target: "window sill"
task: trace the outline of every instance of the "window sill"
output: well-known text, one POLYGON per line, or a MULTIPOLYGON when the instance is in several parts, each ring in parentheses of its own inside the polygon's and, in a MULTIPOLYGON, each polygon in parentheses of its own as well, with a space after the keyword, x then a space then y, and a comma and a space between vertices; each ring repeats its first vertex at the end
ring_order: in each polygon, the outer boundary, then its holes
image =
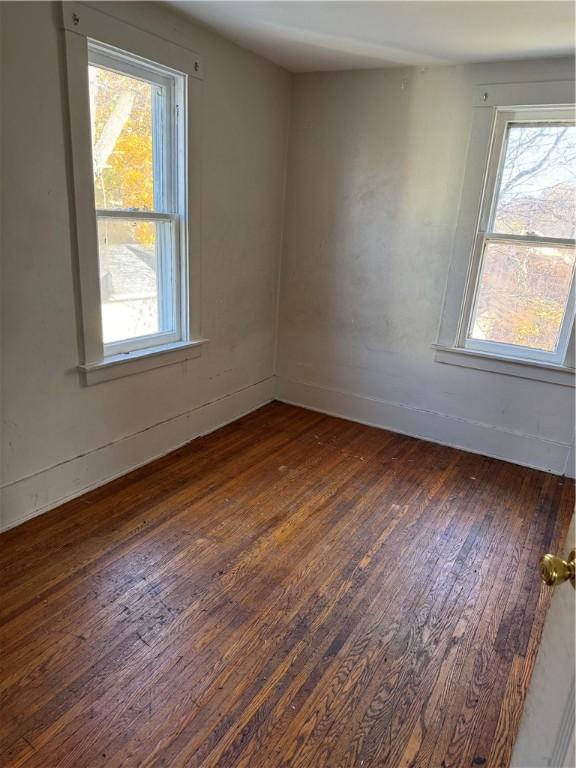
POLYGON ((478 351, 433 344, 435 351, 435 361, 442 363, 528 379, 564 386, 575 387, 575 369, 567 366, 554 365, 543 362, 530 361, 493 355, 478 351))
POLYGON ((199 357, 201 353, 201 347, 209 340, 205 339, 198 339, 190 341, 179 342, 112 356, 93 362, 78 366, 84 385, 91 385, 143 372, 168 365, 199 357))

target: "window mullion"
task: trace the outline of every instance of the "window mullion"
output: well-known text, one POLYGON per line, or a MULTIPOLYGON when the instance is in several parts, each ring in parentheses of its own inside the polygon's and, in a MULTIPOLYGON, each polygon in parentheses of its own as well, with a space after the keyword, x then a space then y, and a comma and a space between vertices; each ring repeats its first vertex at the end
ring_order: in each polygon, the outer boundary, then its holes
POLYGON ((568 238, 556 238, 552 237, 528 235, 491 232, 485 232, 483 235, 484 239, 495 242, 509 242, 522 243, 528 245, 533 245, 557 247, 574 247, 576 241, 568 238))
POLYGON ((149 221, 172 221, 176 219, 175 214, 155 211, 146 211, 126 209, 96 209, 96 216, 99 218, 123 219, 149 221))

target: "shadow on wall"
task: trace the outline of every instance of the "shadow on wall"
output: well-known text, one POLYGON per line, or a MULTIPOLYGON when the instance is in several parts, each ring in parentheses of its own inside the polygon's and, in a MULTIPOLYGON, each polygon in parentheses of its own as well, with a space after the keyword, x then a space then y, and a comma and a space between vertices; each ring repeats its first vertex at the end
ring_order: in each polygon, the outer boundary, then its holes
POLYGON ((436 333, 450 254, 465 154, 469 115, 466 109, 456 110, 454 104, 467 102, 461 95, 464 79, 458 67, 430 69, 403 69, 308 75, 299 78, 292 130, 287 211, 281 337, 282 360, 292 377, 330 384, 376 396, 382 394, 383 378, 387 398, 406 400, 407 388, 415 388, 409 399, 418 403, 419 395, 411 368, 409 349, 426 348, 428 356, 436 333), (408 367, 400 377, 394 364, 400 355, 408 367), (380 383, 375 391, 374 376, 380 383))

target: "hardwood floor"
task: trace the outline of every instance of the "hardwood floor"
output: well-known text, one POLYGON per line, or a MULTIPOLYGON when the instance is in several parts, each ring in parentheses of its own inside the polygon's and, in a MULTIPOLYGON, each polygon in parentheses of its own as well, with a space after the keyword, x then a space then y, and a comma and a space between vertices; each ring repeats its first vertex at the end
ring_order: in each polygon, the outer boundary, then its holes
POLYGON ((290 768, 507 766, 550 595, 539 583, 537 564, 542 552, 556 550, 565 536, 574 501, 572 481, 273 402, 253 414, 2 536, 2 681, 0 763, 7 767, 152 766, 290 768))

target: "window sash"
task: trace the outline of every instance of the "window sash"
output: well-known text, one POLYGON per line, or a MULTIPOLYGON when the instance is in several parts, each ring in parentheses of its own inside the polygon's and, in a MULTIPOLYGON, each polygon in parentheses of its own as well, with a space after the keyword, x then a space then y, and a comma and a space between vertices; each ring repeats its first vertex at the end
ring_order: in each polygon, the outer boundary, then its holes
POLYGON ((562 126, 574 126, 574 112, 552 112, 546 109, 546 112, 523 112, 503 113, 503 128, 499 131, 500 151, 498 157, 498 164, 492 186, 487 229, 495 231, 494 226, 498 205, 500 201, 501 184, 508 147, 509 127, 515 125, 530 125, 543 124, 560 127, 562 126), (531 119, 526 117, 526 113, 532 115, 531 119))
POLYGON ((154 333, 103 344, 104 356, 111 356, 182 341, 182 315, 181 264, 178 255, 179 249, 178 245, 180 224, 179 217, 168 214, 157 214, 145 212, 136 212, 112 211, 97 209, 97 221, 102 220, 144 221, 165 223, 169 224, 170 235, 168 241, 160 244, 162 263, 157 275, 157 297, 160 316, 171 317, 173 326, 171 330, 154 333))
POLYGON ((479 236, 476 245, 478 250, 476 278, 466 326, 462 346, 468 349, 485 352, 490 354, 523 360, 532 360, 557 365, 563 365, 575 318, 576 290, 575 270, 573 267, 570 288, 565 307, 563 320, 558 337, 555 351, 548 351, 520 345, 507 344, 503 342, 475 339, 471 335, 479 289, 479 284, 482 271, 484 251, 489 242, 523 242, 527 244, 548 245, 566 245, 571 246, 575 243, 570 240, 560 240, 540 239, 528 237, 479 236))
POLYGON ((152 84, 161 91, 162 95, 155 90, 153 97, 153 124, 152 128, 153 150, 154 202, 153 212, 175 213, 178 208, 178 194, 175 164, 177 139, 176 113, 176 84, 174 75, 167 75, 164 68, 121 51, 113 50, 91 39, 88 44, 88 54, 89 64, 101 68, 152 84))
POLYGON ((508 125, 516 123, 539 122, 559 124, 574 123, 574 108, 539 108, 513 110, 496 109, 491 142, 469 272, 457 332, 457 346, 502 357, 529 361, 546 362, 552 365, 563 365, 575 320, 575 273, 573 268, 570 289, 556 348, 552 353, 524 346, 474 339, 470 337, 482 268, 483 255, 488 242, 510 242, 545 246, 550 245, 557 246, 574 247, 576 241, 572 239, 510 234, 491 231, 495 216, 507 145, 507 135, 508 125))

